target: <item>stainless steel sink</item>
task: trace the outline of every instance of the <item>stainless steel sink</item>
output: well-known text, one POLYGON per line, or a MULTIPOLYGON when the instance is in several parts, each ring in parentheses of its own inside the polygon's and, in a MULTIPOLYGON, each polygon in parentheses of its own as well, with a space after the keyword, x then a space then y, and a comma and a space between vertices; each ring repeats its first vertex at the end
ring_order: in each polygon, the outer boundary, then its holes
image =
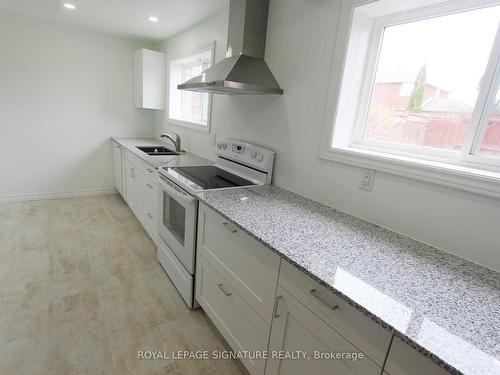
POLYGON ((139 150, 149 155, 154 156, 162 156, 175 155, 179 155, 181 154, 173 150, 167 148, 163 146, 136 146, 139 150))

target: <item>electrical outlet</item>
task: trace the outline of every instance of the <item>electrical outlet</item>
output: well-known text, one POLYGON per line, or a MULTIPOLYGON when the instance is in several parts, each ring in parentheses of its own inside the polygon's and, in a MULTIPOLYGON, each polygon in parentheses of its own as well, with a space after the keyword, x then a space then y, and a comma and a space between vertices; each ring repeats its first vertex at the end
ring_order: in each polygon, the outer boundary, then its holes
POLYGON ((211 141, 212 145, 216 145, 217 139, 215 131, 214 133, 212 133, 211 137, 211 141))
POLYGON ((359 189, 367 191, 371 191, 373 188, 374 181, 376 172, 374 171, 376 170, 365 169, 363 172, 360 183, 359 188, 359 189))

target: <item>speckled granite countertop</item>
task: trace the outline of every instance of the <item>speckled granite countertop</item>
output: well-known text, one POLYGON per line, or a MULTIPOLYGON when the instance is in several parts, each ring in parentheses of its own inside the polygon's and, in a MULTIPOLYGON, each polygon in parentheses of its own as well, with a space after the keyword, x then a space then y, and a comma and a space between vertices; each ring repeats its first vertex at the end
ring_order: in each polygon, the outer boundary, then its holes
POLYGON ((255 187, 202 192, 197 194, 199 200, 214 209, 250 235, 324 285, 368 316, 452 373, 471 375, 500 374, 500 274, 429 246, 274 186, 255 187))
POLYGON ((139 150, 136 146, 154 146, 159 145, 169 147, 165 142, 154 138, 138 138, 116 137, 112 137, 111 139, 118 143, 142 159, 151 166, 155 168, 162 166, 166 167, 202 165, 213 164, 213 162, 202 157, 189 152, 182 153, 181 155, 167 156, 151 156, 139 150))

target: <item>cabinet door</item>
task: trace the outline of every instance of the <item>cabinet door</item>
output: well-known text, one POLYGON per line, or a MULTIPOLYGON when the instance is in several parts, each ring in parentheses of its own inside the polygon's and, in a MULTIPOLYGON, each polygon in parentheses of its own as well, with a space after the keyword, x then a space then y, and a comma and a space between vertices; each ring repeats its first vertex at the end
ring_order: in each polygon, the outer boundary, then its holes
POLYGON ((392 342, 388 357, 384 369, 386 374, 395 375, 418 375, 422 374, 429 375, 444 375, 449 374, 448 372, 434 363, 428 358, 425 357, 415 349, 409 346, 400 339, 395 337, 392 342))
POLYGON ((114 183, 116 188, 120 194, 124 197, 123 184, 123 154, 121 145, 114 142, 112 142, 113 161, 114 179, 114 183))
POLYGON ((157 224, 158 200, 158 189, 156 183, 151 180, 145 173, 139 172, 137 174, 137 210, 139 214, 139 219, 148 233, 156 244, 158 236, 157 224))
POLYGON ((381 374, 381 368, 365 356, 360 360, 359 350, 350 343, 292 296, 279 286, 278 288, 274 318, 272 326, 269 349, 270 353, 266 368, 266 375, 301 375, 305 374, 318 375, 377 375, 381 374), (324 355, 331 352, 357 354, 358 360, 346 359, 315 359, 315 354, 320 353, 324 355), (305 351, 307 358, 291 359, 281 359, 273 358, 273 353, 296 353, 296 351, 305 351))
POLYGON ((134 213, 138 216, 137 209, 137 179, 138 171, 136 167, 131 163, 127 160, 125 171, 125 183, 126 201, 129 206, 134 213))
POLYGON ((157 109, 164 109, 165 100, 165 77, 166 71, 165 58, 165 54, 156 51, 145 49, 140 49, 134 55, 134 78, 135 90, 134 97, 136 107, 140 108, 157 109))

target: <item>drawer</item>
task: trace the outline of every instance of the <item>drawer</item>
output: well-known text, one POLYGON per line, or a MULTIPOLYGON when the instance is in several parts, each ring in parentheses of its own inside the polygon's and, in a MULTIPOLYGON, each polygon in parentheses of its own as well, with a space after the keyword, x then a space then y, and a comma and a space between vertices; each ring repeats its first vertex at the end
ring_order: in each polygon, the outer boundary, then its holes
POLYGON ((304 350, 310 358, 299 358, 295 359, 285 358, 278 359, 271 356, 268 360, 266 366, 266 375, 300 375, 304 374, 321 375, 380 375, 382 369, 368 358, 337 332, 281 287, 278 287, 276 301, 276 310, 271 332, 269 349, 271 353, 281 352, 286 353, 292 353, 304 350), (356 353, 358 359, 340 359, 314 358, 315 353, 328 353, 332 351, 339 353, 356 353))
POLYGON ((147 176, 152 179, 154 179, 156 174, 156 170, 155 168, 151 166, 142 159, 133 153, 131 151, 127 150, 126 155, 127 161, 133 164, 139 169, 147 176))
POLYGON ((405 343, 399 338, 395 337, 392 343, 384 370, 389 375, 419 375, 423 374, 428 375, 444 375, 449 374, 448 372, 421 354, 416 350, 405 343))
POLYGON ((138 189, 138 204, 142 212, 140 216, 140 220, 148 233, 155 243, 158 243, 159 236, 158 233, 158 217, 159 195, 159 190, 156 182, 148 178, 145 174, 141 174, 139 181, 140 186, 138 189))
MULTIPOLYGON (((196 299, 217 328, 223 336, 235 351, 267 351, 270 327, 244 300, 237 292, 208 262, 204 257, 198 254, 197 259, 196 286, 196 299)), ((252 375, 264 375, 265 360, 251 359, 245 359, 241 361, 252 375)))
POLYGON ((390 344, 391 334, 383 328, 314 280, 284 260, 281 266, 279 284, 324 321, 364 353, 377 364, 382 367, 390 344), (330 307, 339 306, 334 310, 330 307))
POLYGON ((249 236, 211 209, 204 205, 200 205, 198 228, 198 251, 231 285, 243 298, 264 320, 270 324, 272 317, 273 305, 279 271, 280 257, 249 236))
POLYGON ((189 307, 193 308, 193 291, 194 283, 193 276, 189 274, 171 251, 163 242, 158 245, 158 260, 175 286, 181 296, 189 307))

